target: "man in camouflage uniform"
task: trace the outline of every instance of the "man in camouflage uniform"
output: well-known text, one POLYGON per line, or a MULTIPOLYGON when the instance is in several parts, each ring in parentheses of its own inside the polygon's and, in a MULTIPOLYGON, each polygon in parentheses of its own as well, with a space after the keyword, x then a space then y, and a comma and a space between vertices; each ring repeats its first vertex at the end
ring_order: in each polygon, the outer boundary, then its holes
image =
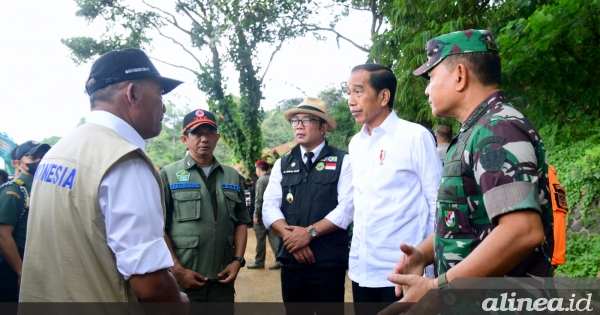
POLYGON ((468 30, 442 35, 430 40, 427 45, 428 61, 412 73, 430 80, 426 90, 434 116, 459 120, 462 124, 460 131, 452 141, 448 150, 438 191, 437 219, 434 233, 423 243, 416 248, 401 243, 404 254, 388 279, 397 284, 396 293, 402 292, 400 284, 405 286, 403 302, 417 302, 429 289, 449 287, 447 282, 457 277, 497 277, 501 276, 524 277, 531 276, 548 277, 552 275, 550 261, 553 250, 552 212, 549 197, 546 155, 544 145, 537 131, 524 116, 509 103, 500 88, 500 60, 492 33, 485 30, 468 30), (421 277, 424 267, 434 262, 438 278, 430 279, 421 277))
POLYGON ((27 141, 19 146, 11 155, 14 161, 15 169, 21 171, 15 179, 0 186, 0 302, 17 302, 23 262, 29 205, 29 195, 32 187, 33 177, 41 159, 51 146, 33 141, 27 141))

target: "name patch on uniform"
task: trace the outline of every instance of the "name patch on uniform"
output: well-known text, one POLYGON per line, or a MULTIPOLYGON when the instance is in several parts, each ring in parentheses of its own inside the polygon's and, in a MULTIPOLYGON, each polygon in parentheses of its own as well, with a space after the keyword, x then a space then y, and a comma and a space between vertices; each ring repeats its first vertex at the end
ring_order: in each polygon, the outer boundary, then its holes
POLYGON ((44 163, 39 166, 34 176, 34 181, 47 182, 62 188, 68 188, 70 191, 73 187, 73 185, 75 178, 76 172, 76 168, 70 169, 61 165, 55 164, 48 164, 44 163))
POLYGON ((219 186, 223 189, 227 189, 234 190, 238 192, 242 191, 241 190, 239 186, 232 184, 222 184, 219 186))
POLYGON ((283 174, 292 173, 298 173, 301 171, 298 169, 294 170, 285 170, 284 169, 283 174))
POLYGON ((183 183, 171 184, 170 186, 171 190, 186 189, 196 188, 200 188, 201 187, 200 183, 195 182, 191 182, 189 183, 183 183))

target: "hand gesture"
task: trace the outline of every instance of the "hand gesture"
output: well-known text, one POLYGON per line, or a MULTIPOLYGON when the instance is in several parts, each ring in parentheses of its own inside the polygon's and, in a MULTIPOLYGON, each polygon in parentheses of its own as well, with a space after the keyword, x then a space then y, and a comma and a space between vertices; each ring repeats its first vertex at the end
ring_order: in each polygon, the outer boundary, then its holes
POLYGON ((226 266, 221 272, 216 275, 220 277, 227 275, 226 279, 220 280, 219 281, 220 283, 227 284, 232 282, 236 280, 237 274, 238 274, 241 267, 241 263, 238 261, 233 261, 233 262, 226 266))
MULTIPOLYGON (((308 235, 308 231, 306 228, 297 226, 285 226, 285 229, 292 232, 286 234, 283 238, 284 244, 289 252, 293 254, 298 250, 307 246, 310 242, 312 238, 308 235)), ((312 251, 311 254, 312 257, 312 251)))
POLYGON ((177 282, 187 289, 198 289, 202 288, 207 280, 207 278, 203 276, 192 270, 183 268, 180 264, 176 264, 171 270, 174 277, 176 278, 177 282))

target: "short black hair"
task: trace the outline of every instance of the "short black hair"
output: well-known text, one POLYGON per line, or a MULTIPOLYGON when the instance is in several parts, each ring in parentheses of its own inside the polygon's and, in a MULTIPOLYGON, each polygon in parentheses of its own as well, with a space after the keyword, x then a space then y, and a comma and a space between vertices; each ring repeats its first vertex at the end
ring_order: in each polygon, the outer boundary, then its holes
POLYGON ((269 166, 265 164, 260 164, 257 166, 255 167, 261 170, 261 171, 266 172, 269 170, 269 166))
POLYGON ((447 68, 454 68, 459 62, 464 62, 468 68, 472 71, 475 76, 484 86, 501 85, 501 60, 498 54, 494 52, 473 52, 471 53, 466 53, 451 55, 445 58, 443 62, 447 68))
POLYGON ((439 124, 435 129, 435 136, 443 139, 449 142, 452 138, 453 133, 452 128, 450 125, 444 124, 439 124))
POLYGON ((378 94, 384 89, 388 89, 390 92, 390 98, 387 105, 392 110, 397 86, 397 79, 395 75, 391 69, 383 65, 379 64, 372 63, 368 63, 356 66, 351 70, 351 74, 352 73, 358 70, 364 70, 370 72, 369 84, 376 92, 378 94))
POLYGON ((4 184, 5 183, 8 182, 8 172, 6 170, 2 169, 0 169, 0 178, 4 184))

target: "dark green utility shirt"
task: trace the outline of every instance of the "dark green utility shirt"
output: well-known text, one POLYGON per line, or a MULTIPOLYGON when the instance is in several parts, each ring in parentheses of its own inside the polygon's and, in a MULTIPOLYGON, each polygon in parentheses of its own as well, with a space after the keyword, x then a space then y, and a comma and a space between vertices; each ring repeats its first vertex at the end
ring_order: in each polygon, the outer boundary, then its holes
POLYGON ((176 256, 183 267, 194 270, 210 279, 216 279, 218 273, 234 260, 234 231, 236 226, 249 224, 250 218, 245 203, 245 192, 238 172, 233 168, 219 164, 216 158, 207 177, 191 156, 186 156, 184 159, 164 167, 160 172, 164 187, 166 211, 165 230, 170 239, 176 256))
POLYGON ((32 181, 32 177, 23 173, 21 173, 19 177, 14 180, 12 184, 6 185, 0 190, 0 224, 5 224, 15 227, 12 235, 18 249, 22 252, 25 246, 26 233, 28 213, 28 205, 26 205, 29 193, 31 191, 32 181), (24 198, 24 194, 18 186, 22 186, 26 192, 24 198))

